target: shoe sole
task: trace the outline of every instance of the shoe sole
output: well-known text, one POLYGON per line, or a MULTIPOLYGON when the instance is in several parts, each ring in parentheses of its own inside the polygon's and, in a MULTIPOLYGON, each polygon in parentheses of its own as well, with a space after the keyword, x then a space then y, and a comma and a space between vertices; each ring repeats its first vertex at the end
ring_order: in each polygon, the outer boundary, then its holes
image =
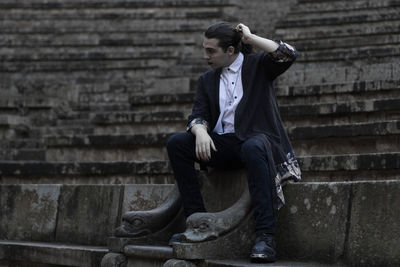
POLYGON ((276 259, 277 258, 268 256, 265 254, 251 254, 250 256, 251 262, 258 263, 271 263, 276 261, 276 259))

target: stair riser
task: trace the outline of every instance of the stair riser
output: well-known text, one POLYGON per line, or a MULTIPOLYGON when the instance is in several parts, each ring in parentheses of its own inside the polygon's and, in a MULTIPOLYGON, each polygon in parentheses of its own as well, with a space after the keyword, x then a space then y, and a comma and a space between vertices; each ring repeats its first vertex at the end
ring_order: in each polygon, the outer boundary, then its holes
POLYGON ((353 2, 346 1, 342 1, 314 2, 310 1, 309 3, 305 2, 298 5, 292 9, 292 14, 306 14, 315 13, 320 14, 323 12, 343 12, 355 10, 373 10, 379 8, 393 7, 397 7, 400 5, 394 1, 388 0, 374 1, 365 0, 361 1, 351 1, 353 2))
POLYGON ((66 161, 71 162, 76 161, 80 162, 117 161, 129 161, 138 160, 142 161, 157 160, 168 160, 168 157, 165 148, 159 147, 143 147, 121 148, 111 147, 107 149, 95 148, 61 148, 57 149, 53 148, 46 150, 46 155, 45 157, 47 161, 58 162, 62 162, 66 161))
POLYGON ((325 38, 340 37, 354 36, 363 35, 386 34, 399 34, 400 29, 396 20, 392 22, 383 22, 369 23, 357 24, 349 26, 331 26, 327 29, 324 27, 309 27, 305 32, 303 28, 304 27, 285 29, 277 29, 276 34, 280 36, 285 36, 285 40, 289 41, 290 40, 321 39, 325 38))
POLYGON ((292 141, 292 145, 297 156, 327 155, 333 155, 331 154, 339 155, 359 153, 374 153, 397 152, 400 145, 400 135, 396 136, 383 136, 379 138, 373 137, 338 138, 330 138, 310 140, 300 140, 292 141))

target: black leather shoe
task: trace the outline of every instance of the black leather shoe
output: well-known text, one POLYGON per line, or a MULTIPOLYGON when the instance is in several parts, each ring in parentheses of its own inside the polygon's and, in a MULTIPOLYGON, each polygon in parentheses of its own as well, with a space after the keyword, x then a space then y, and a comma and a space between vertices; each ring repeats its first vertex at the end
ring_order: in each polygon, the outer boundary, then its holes
POLYGON ((170 245, 170 246, 174 243, 179 243, 183 241, 183 239, 182 239, 184 235, 182 234, 184 233, 175 233, 177 234, 173 234, 169 241, 168 245, 170 245))
POLYGON ((267 263, 275 262, 276 260, 276 256, 275 245, 274 236, 271 234, 267 234, 266 233, 259 235, 256 239, 255 244, 252 249, 252 252, 250 256, 252 262, 262 263, 269 262, 267 263))

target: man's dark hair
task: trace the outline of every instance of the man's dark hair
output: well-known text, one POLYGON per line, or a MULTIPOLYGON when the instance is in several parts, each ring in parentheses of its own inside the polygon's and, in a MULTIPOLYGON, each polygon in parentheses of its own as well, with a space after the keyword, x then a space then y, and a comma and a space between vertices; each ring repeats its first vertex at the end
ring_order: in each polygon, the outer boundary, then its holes
POLYGON ((209 27, 204 33, 205 37, 210 39, 214 38, 219 40, 218 44, 225 53, 230 45, 231 46, 234 47, 234 53, 238 53, 239 51, 245 54, 251 53, 252 49, 251 45, 246 44, 241 41, 242 36, 230 23, 226 22, 220 22, 209 27))

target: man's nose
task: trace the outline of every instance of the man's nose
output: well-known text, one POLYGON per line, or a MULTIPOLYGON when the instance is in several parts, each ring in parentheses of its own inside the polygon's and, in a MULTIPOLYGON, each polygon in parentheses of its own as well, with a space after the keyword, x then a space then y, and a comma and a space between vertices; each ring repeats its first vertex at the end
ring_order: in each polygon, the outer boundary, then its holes
POLYGON ((209 59, 209 55, 205 52, 203 52, 203 58, 207 60, 209 59))

